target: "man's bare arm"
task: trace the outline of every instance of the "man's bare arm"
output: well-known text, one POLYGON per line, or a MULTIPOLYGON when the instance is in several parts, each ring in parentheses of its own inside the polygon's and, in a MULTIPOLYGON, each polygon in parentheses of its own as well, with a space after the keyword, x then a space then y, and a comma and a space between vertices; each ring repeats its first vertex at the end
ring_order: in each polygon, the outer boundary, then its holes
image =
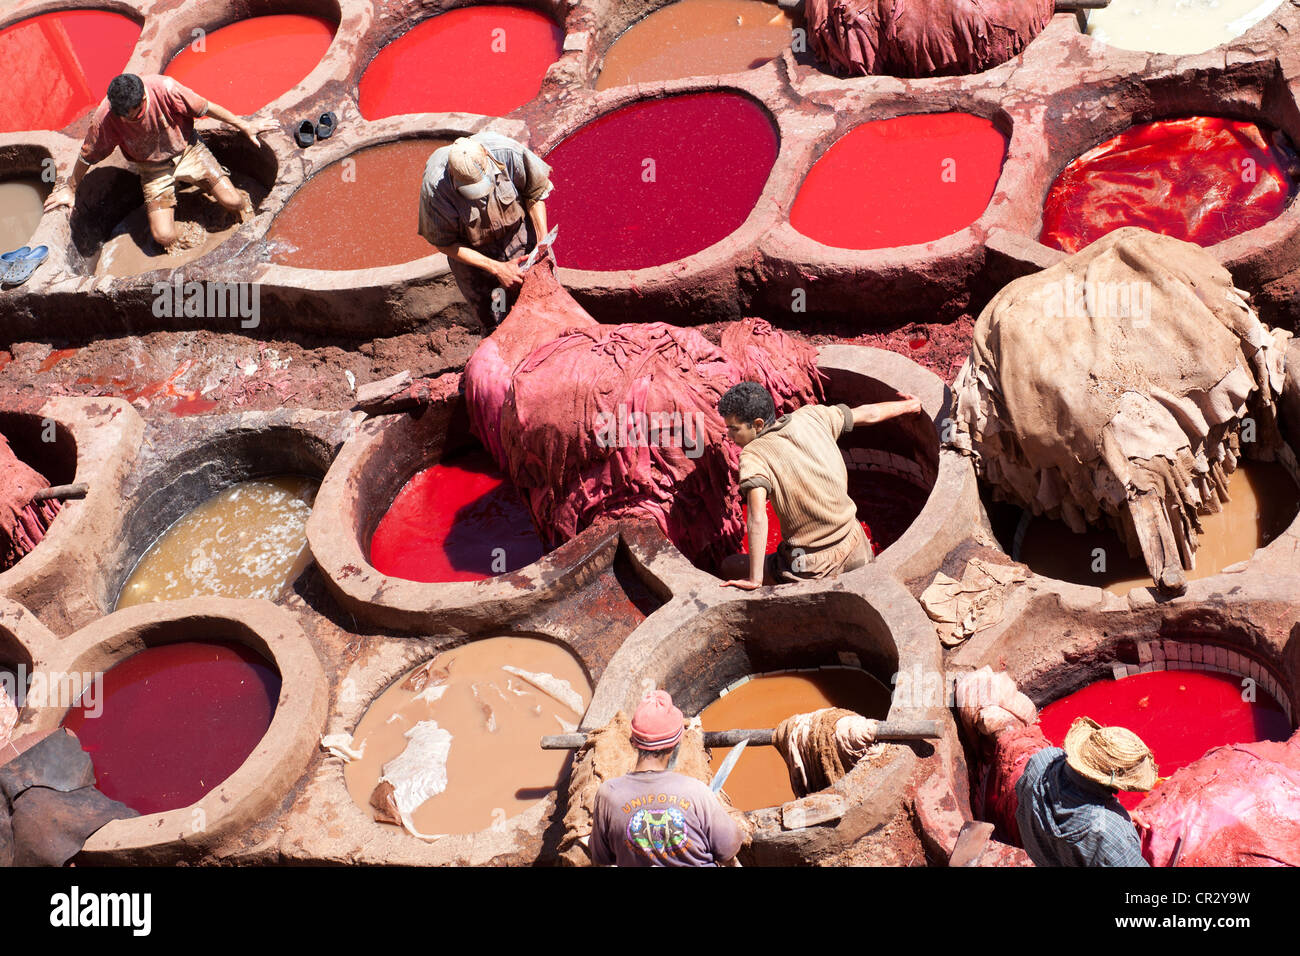
POLYGON ((904 395, 902 400, 862 405, 852 408, 853 423, 855 427, 879 423, 897 417, 909 414, 921 413, 922 409, 921 401, 910 395, 904 395))
POLYGON ((48 212, 64 206, 71 207, 75 201, 75 195, 81 180, 91 167, 78 156, 71 174, 66 183, 56 185, 44 202, 44 210, 48 212))
POLYGON ((259 134, 274 131, 278 125, 272 120, 266 119, 254 124, 243 119, 216 103, 209 101, 206 115, 242 131, 252 142, 257 143, 259 134))

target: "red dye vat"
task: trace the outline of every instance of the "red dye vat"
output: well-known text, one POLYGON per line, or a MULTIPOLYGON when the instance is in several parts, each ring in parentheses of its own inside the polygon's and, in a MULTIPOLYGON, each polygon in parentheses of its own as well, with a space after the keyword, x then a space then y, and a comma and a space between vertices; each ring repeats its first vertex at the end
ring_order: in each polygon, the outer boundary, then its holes
POLYGON ((561 142, 545 159, 552 165, 555 191, 547 200, 548 220, 561 226, 555 249, 559 265, 592 270, 638 269, 668 263, 699 251, 726 237, 745 221, 761 193, 777 154, 778 136, 767 112, 751 99, 735 93, 709 92, 635 103, 588 124, 561 142))
POLYGON ((244 19, 208 33, 203 39, 204 47, 199 51, 192 42, 174 57, 164 72, 202 96, 239 115, 252 114, 294 87, 311 72, 324 55, 334 35, 335 26, 323 18, 294 14, 280 14, 244 19))
POLYGON ((0 132, 31 130, 60 130, 92 109, 105 97, 110 80, 124 69, 142 29, 140 25, 124 15, 98 10, 81 10, 44 14, 24 20, 0 31, 0 62, 5 63, 5 81, 0 86, 0 132))
MULTIPOLYGON (((1119 680, 1098 681, 1041 709, 1040 726, 1053 745, 1062 746, 1069 726, 1077 716, 1088 716, 1103 726, 1123 726, 1139 735, 1153 752, 1160 776, 1167 776, 1203 755, 1207 750, 1220 745, 1270 740, 1279 742, 1289 738, 1292 726, 1278 703, 1256 685, 1254 702, 1243 701, 1242 677, 1209 672, 1176 670, 1141 673, 1119 680)), ((1144 793, 1119 793, 1120 801, 1130 810, 1142 801, 1144 793)))
POLYGON ((94 697, 87 693, 63 720, 93 760, 97 788, 144 815, 188 806, 219 785, 241 766, 269 728, 279 695, 281 679, 263 658, 239 643, 193 641, 151 647, 124 660, 105 673, 94 697))
POLYGON ((1041 242, 1072 254, 1117 228, 1133 225, 1206 247, 1276 219, 1295 194, 1300 168, 1294 148, 1281 133, 1248 123, 1209 116, 1154 122, 1133 127, 1075 159, 1054 182, 1045 203, 1041 242))
POLYGON ((830 246, 855 249, 877 249, 928 242, 955 233, 979 218, 991 200, 1006 155, 1007 139, 989 120, 962 112, 904 116, 860 125, 838 140, 812 167, 798 193, 790 212, 790 223, 799 233, 830 246))
POLYGON ((561 56, 564 33, 553 21, 537 11, 515 6, 465 7, 428 19, 382 49, 365 70, 359 84, 359 108, 368 121, 400 114, 435 112, 463 112, 502 116, 537 96, 547 68, 561 56))
MULTIPOLYGON (((782 537, 779 521, 769 498, 766 504, 768 523, 768 530, 765 554, 770 555, 776 553, 782 537)), ((871 543, 874 554, 879 554, 881 547, 873 535, 867 521, 859 519, 859 522, 871 543)), ((747 533, 742 539, 742 553, 749 554, 748 538, 747 533)), ((742 517, 747 523, 748 517, 747 505, 742 504, 742 517)))
POLYGON ((540 558, 545 552, 524 505, 486 451, 480 450, 454 457, 422 471, 408 481, 380 521, 371 541, 371 564, 383 574, 420 582, 447 582, 480 580, 518 569, 540 558))

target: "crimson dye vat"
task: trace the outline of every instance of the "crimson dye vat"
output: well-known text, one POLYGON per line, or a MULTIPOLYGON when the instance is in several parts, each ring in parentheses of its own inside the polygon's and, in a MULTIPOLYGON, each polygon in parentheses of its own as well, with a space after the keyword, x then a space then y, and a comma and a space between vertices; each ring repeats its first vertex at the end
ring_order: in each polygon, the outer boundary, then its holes
POLYGON ((519 6, 466 6, 425 20, 383 48, 366 69, 359 82, 359 104, 362 115, 369 121, 400 114, 440 112, 460 112, 503 116, 537 96, 546 71, 561 55, 564 31, 542 13, 519 6))
POLYGON ((124 15, 101 10, 72 10, 30 17, 0 31, 0 62, 5 63, 5 82, 0 85, 0 133, 27 130, 60 130, 95 107, 106 95, 109 82, 126 66, 142 29, 139 23, 124 15))
POLYGON ((370 269, 400 264, 434 254, 436 250, 417 232, 420 189, 426 163, 436 149, 448 144, 448 140, 419 138, 368 147, 319 171, 293 194, 268 231, 266 239, 271 261, 300 268, 330 270, 370 269))
POLYGON ((853 249, 879 249, 933 241, 961 230, 980 217, 991 200, 1006 156, 1007 139, 990 120, 964 113, 937 113, 905 116, 860 125, 834 143, 813 166, 799 190, 790 213, 790 224, 801 234, 829 246, 853 249))
POLYGON ((323 57, 334 36, 335 25, 323 18, 293 14, 279 14, 244 19, 212 31, 190 43, 173 58, 164 72, 200 95, 240 116, 252 114, 290 90, 305 78, 323 57))
POLYGON ((230 642, 190 641, 149 647, 109 669, 91 695, 88 691, 63 720, 93 760, 98 790, 145 815, 192 805, 236 771, 263 738, 274 714, 282 680, 264 659, 244 645, 230 642))
POLYGON ((383 574, 421 582, 477 581, 521 568, 541 557, 545 552, 526 508, 486 451, 478 450, 450 458, 415 475, 400 491, 375 530, 370 546, 370 563, 383 574))
POLYGON ((1256 123, 1202 116, 1159 121, 1135 126, 1089 150, 1069 164, 1053 184, 1045 201, 1041 242, 1072 254, 1117 228, 1135 226, 1207 247, 1275 219, 1293 198, 1300 178, 1300 163, 1293 144, 1280 132, 1256 123))
MULTIPOLYGON (((1166 777, 1220 745, 1266 740, 1283 741, 1291 735, 1291 724, 1280 704, 1252 681, 1253 699, 1247 700, 1241 676, 1194 670, 1162 670, 1095 682, 1041 709, 1040 726, 1054 746, 1062 746, 1070 725, 1076 717, 1087 716, 1103 726, 1123 726, 1140 736, 1153 753, 1160 776, 1166 777)), ((1146 794, 1135 792, 1119 792, 1119 800, 1131 810, 1146 794)))
POLYGON ((762 192, 777 155, 778 137, 773 121, 760 104, 738 93, 708 92, 633 103, 578 129, 547 155, 556 191, 547 200, 548 220, 561 226, 555 248, 558 262, 565 267, 601 271, 644 268, 668 263, 702 250, 731 234, 745 221, 762 192))

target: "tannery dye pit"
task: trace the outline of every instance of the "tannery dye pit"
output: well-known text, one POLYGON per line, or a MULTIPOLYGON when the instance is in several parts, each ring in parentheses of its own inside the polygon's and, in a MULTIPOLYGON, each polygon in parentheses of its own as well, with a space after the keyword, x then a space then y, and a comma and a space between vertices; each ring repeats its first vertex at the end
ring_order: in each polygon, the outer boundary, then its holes
POLYGON ((203 595, 277 599, 310 562, 304 529, 318 482, 298 476, 280 476, 235 484, 194 509, 169 528, 139 561, 122 589, 117 604, 118 609, 152 601, 172 600, 203 595))
MULTIPOLYGON (((30 860, 36 824, 77 864, 498 866, 637 862, 823 866, 1300 863, 1300 80, 1294 62, 1300 4, 1155 0, 1078 11, 1050 0, 574 0, 574 2, 28 0, 0 12, 0 865, 30 860), (1020 829, 1063 809, 1032 775, 1022 806, 1014 780, 1077 716, 1134 731, 1150 748, 1162 782, 1122 796, 1132 818, 1104 817, 1124 852, 1020 829), (95 784, 79 797, 37 782, 27 794, 9 793, 42 746, 82 750, 95 784), (773 575, 736 553, 747 549, 748 505, 763 498, 773 575), (77 702, 32 699, 53 672, 101 674, 77 702), (193 126, 224 174, 177 167, 193 126), (135 98, 157 72, 210 102, 135 98), (114 147, 87 169, 90 112, 114 147)), ((1116 779, 1145 771, 1117 765, 1116 751, 1088 750, 1116 779)), ((1116 813, 1106 772, 1087 813, 1116 813)))
MULTIPOLYGON (((872 718, 884 718, 890 706, 890 690, 867 672, 851 668, 826 668, 818 670, 757 675, 730 689, 701 712, 700 717, 705 731, 739 728, 773 728, 788 717, 826 707, 844 708, 872 718)), ((794 799, 786 763, 775 749, 757 747, 746 751, 727 780, 726 788, 735 805, 742 810, 753 810, 780 805, 794 799)), ((716 772, 730 753, 732 748, 718 748, 713 751, 712 766, 716 772)))
POLYGON ((66 717, 63 725, 75 733, 94 763, 97 783, 102 792, 145 815, 188 806, 219 785, 244 762, 269 728, 280 690, 280 676, 257 654, 241 644, 191 640, 148 648, 115 665, 66 717))
POLYGON ((478 451, 456 456, 420 471, 405 484, 378 524, 370 544, 371 562, 383 573, 409 580, 431 582, 472 581, 518 569, 539 558, 545 552, 522 502, 486 452, 478 451))
POLYGON ((442 654, 408 674, 374 701, 352 736, 352 746, 363 755, 345 766, 348 788, 357 804, 380 819, 422 834, 470 833, 500 824, 545 797, 561 783, 566 761, 563 752, 542 750, 536 745, 540 736, 576 728, 590 698, 590 688, 579 661, 560 645, 531 638, 494 637, 480 639, 442 654))
POLYGON ((418 138, 368 147, 320 171, 296 191, 267 232, 266 241, 273 262, 306 269, 347 270, 395 265, 430 255, 435 251, 417 231, 418 217, 414 211, 419 200, 421 179, 430 155, 449 140, 418 138))

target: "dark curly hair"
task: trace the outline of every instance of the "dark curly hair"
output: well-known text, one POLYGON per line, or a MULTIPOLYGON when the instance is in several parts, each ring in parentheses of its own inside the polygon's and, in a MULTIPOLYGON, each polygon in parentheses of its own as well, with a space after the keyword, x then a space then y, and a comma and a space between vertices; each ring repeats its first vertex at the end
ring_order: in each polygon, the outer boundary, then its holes
POLYGON ((144 85, 139 76, 132 74, 121 74, 113 79, 109 85, 107 95, 110 107, 113 113, 121 117, 127 116, 139 106, 144 94, 144 85))
POLYGON ((733 417, 747 423, 759 419, 769 424, 775 417, 775 407, 772 397, 760 383, 746 381, 731 387, 721 398, 718 404, 718 410, 724 419, 733 417))

